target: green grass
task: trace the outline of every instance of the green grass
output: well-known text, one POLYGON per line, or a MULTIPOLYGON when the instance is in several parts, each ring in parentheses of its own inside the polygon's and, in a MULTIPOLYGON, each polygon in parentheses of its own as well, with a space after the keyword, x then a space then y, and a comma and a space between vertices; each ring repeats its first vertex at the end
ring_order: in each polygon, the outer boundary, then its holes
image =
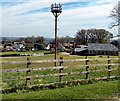
POLYGON ((15 54, 28 54, 41 53, 50 53, 50 51, 45 50, 41 50, 39 51, 27 51, 23 52, 13 51, 1 52, 0 51, 0 55, 15 54))
POLYGON ((48 89, 47 91, 47 89, 39 91, 33 91, 22 93, 14 93, 6 94, 2 94, 2 98, 5 99, 67 99, 65 100, 70 99, 118 99, 118 81, 116 80, 114 81, 107 81, 109 82, 103 81, 99 81, 101 82, 85 85, 81 85, 69 87, 54 89, 48 89))

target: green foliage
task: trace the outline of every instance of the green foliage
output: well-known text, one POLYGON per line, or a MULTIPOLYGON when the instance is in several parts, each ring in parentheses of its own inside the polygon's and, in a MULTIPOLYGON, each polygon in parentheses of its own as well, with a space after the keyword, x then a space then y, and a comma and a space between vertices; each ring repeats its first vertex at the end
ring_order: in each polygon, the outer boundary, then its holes
POLYGON ((25 49, 28 51, 32 49, 33 47, 34 46, 30 43, 26 43, 25 45, 25 49))
POLYGON ((32 36, 33 37, 29 37, 25 38, 26 48, 26 50, 30 50, 28 49, 32 50, 30 49, 34 48, 38 50, 44 49, 45 45, 44 47, 45 41, 44 37, 38 37, 40 36, 36 37, 32 36))
POLYGON ((35 43, 43 44, 45 40, 44 37, 36 37, 36 39, 35 43))

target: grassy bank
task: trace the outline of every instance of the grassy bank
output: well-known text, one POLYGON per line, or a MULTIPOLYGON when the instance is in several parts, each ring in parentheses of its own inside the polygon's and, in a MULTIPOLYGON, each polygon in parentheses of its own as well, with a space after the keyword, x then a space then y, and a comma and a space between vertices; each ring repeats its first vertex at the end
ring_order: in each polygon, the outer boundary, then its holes
POLYGON ((70 87, 61 88, 57 89, 48 89, 47 91, 47 89, 40 91, 34 91, 22 93, 18 93, 4 94, 2 95, 3 99, 118 99, 118 81, 116 80, 114 81, 110 81, 106 82, 101 81, 98 83, 91 84, 85 85, 81 85, 70 87))

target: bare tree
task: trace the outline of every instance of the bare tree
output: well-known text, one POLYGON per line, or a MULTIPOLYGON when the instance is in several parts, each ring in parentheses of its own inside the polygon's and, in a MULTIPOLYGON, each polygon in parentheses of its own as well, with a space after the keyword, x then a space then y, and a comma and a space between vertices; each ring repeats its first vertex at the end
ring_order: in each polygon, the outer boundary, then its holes
POLYGON ((114 28, 112 27, 119 26, 120 24, 120 0, 113 8, 109 17, 111 17, 114 21, 110 26, 109 28, 114 28))
POLYGON ((58 37, 58 42, 63 43, 61 44, 72 42, 70 41, 74 41, 73 37, 67 36, 63 37, 58 37))
POLYGON ((109 43, 109 40, 112 35, 111 33, 106 30, 102 29, 88 29, 84 30, 86 29, 80 29, 82 30, 78 30, 77 34, 75 36, 75 42, 76 44, 80 44, 87 45, 87 43, 109 43))
POLYGON ((77 34, 75 36, 75 43, 78 44, 86 44, 86 41, 84 40, 87 40, 86 34, 86 30, 84 29, 80 29, 82 30, 78 30, 77 34))
POLYGON ((62 43, 62 44, 66 43, 66 38, 64 37, 58 37, 58 42, 62 43))

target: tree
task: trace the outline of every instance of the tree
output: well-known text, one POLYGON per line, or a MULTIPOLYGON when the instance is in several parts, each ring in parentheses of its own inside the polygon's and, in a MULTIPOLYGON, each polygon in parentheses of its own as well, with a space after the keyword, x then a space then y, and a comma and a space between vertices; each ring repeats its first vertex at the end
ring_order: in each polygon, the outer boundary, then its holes
POLYGON ((65 41, 67 41, 65 37, 58 37, 58 42, 62 43, 63 44, 67 42, 65 41))
POLYGON ((25 46, 25 48, 27 51, 32 50, 33 46, 32 44, 28 43, 26 43, 25 46))
POLYGON ((115 40, 110 43, 114 45, 117 47, 119 46, 119 42, 116 40, 115 40))
POLYGON ((86 30, 82 29, 80 30, 78 30, 77 34, 75 36, 75 43, 78 44, 86 44, 86 41, 85 41, 87 37, 86 36, 86 30))
POLYGON ((110 26, 110 28, 112 28, 116 26, 119 26, 120 24, 120 0, 113 8, 109 17, 111 17, 114 21, 110 26))
POLYGON ((6 37, 3 37, 2 40, 1 44, 2 43, 3 44, 7 44, 12 42, 6 37))
POLYGON ((58 42, 63 43, 61 44, 67 43, 71 43, 69 42, 74 41, 73 37, 67 36, 63 37, 58 37, 58 42))
POLYGON ((40 36, 36 37, 36 38, 35 41, 36 39, 35 43, 43 44, 45 40, 44 37, 38 37, 40 36))
POLYGON ((25 40, 25 38, 19 38, 15 39, 12 41, 13 43, 16 42, 21 42, 25 40))
POLYGON ((26 37, 25 39, 25 43, 32 43, 30 44, 34 43, 31 41, 33 41, 31 37, 26 37))
POLYGON ((40 36, 36 37, 32 36, 33 37, 29 37, 25 38, 26 48, 27 51, 28 49, 31 50, 33 48, 40 50, 40 49, 44 49, 44 43, 45 45, 44 41, 45 41, 44 37, 38 37, 40 36))
POLYGON ((87 43, 109 43, 109 40, 112 35, 111 33, 103 29, 80 29, 82 30, 78 30, 77 34, 75 36, 75 43, 78 44, 87 45, 87 43))
POLYGON ((45 41, 44 37, 36 37, 34 45, 34 47, 38 49, 39 50, 40 50, 44 49, 45 45, 45 41))
POLYGON ((1 43, 4 47, 5 48, 7 46, 12 46, 12 40, 8 39, 10 38, 4 37, 3 36, 1 43))

